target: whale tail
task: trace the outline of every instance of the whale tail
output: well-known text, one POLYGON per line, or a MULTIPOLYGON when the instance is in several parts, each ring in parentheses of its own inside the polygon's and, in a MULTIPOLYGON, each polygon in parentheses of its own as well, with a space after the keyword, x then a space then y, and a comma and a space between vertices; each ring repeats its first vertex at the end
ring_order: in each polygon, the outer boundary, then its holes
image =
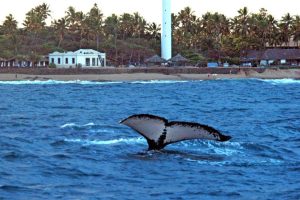
POLYGON ((136 115, 133 115, 119 122, 130 127, 147 139, 149 150, 158 150, 164 148, 166 145, 174 143, 185 140, 196 139, 203 139, 214 140, 218 141, 223 142, 230 140, 232 136, 227 136, 222 134, 217 130, 212 127, 198 123, 186 122, 172 121, 170 122, 165 118, 153 115, 145 114, 140 114, 136 115))

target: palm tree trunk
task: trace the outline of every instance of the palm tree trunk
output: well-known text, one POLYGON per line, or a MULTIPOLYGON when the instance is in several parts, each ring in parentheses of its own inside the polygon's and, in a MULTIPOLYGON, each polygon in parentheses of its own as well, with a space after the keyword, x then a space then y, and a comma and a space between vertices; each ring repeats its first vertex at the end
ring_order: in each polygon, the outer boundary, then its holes
POLYGON ((98 33, 96 37, 97 51, 99 51, 99 37, 98 33))

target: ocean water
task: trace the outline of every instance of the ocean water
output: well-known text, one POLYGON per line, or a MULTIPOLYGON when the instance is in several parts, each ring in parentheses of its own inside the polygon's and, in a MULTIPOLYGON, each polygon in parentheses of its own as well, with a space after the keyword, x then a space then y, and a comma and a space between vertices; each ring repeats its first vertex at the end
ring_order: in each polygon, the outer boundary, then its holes
POLYGON ((300 81, 290 79, 272 80, 247 79, 243 80, 171 81, 103 82, 75 81, 66 82, 56 81, 38 81, 0 82, 0 199, 175 199, 300 199, 300 81), (234 138, 224 143, 202 140, 185 141, 167 146, 163 151, 147 151, 147 143, 142 137, 128 127, 121 125, 119 121, 133 114, 148 113, 162 116, 171 120, 193 121, 209 125, 234 138))

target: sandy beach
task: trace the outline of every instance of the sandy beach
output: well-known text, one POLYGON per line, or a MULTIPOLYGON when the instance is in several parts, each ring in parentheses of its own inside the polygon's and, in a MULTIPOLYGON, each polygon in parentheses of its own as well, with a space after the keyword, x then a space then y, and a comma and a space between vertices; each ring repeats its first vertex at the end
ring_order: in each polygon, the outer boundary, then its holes
POLYGON ((33 80, 54 80, 65 81, 76 80, 99 81, 127 81, 150 80, 201 80, 224 79, 230 79, 249 78, 272 79, 282 79, 286 78, 295 79, 300 79, 300 69, 276 69, 278 70, 271 69, 267 69, 260 73, 254 70, 241 70, 237 73, 232 74, 210 73, 172 73, 168 74, 162 73, 132 73, 102 74, 54 74, 48 75, 16 73, 0 73, 0 81, 10 81, 33 80))

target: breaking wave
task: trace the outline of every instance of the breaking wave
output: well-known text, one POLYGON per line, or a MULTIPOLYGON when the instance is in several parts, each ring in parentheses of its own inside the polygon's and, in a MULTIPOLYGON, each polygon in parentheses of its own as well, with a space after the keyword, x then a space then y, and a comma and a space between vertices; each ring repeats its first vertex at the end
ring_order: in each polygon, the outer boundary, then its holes
POLYGON ((300 82, 300 80, 294 79, 264 79, 266 80, 262 80, 262 81, 270 83, 274 85, 287 84, 299 84, 300 82))
POLYGON ((151 80, 147 81, 134 81, 129 83, 134 84, 169 84, 180 83, 184 83, 189 82, 191 81, 179 80, 151 80))
POLYGON ((134 84, 166 84, 185 83, 190 82, 192 81, 182 80, 154 80, 134 81, 96 81, 76 80, 65 81, 53 80, 23 80, 21 81, 0 81, 0 84, 7 85, 49 85, 66 84, 70 84, 89 85, 100 85, 119 84, 125 83, 134 84))
POLYGON ((42 81, 40 80, 25 80, 23 81, 0 81, 0 84, 15 85, 48 85, 65 84, 72 84, 89 85, 100 85, 115 84, 119 84, 124 82, 114 81, 107 81, 102 82, 98 81, 89 81, 77 80, 67 81, 49 80, 42 81))

